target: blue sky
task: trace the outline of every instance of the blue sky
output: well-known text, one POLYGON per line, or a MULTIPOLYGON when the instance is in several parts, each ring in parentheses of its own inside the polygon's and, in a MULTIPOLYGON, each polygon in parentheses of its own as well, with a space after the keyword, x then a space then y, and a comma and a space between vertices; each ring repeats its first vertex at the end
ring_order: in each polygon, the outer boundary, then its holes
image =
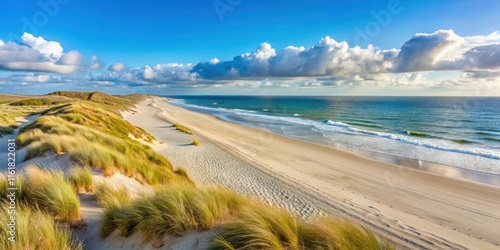
MULTIPOLYGON (((477 46, 498 44, 500 40, 494 34, 487 39, 488 35, 500 30, 500 2, 491 0, 454 0, 432 1, 428 0, 346 1, 281 1, 241 0, 129 1, 111 2, 107 1, 49 0, 33 1, 21 0, 17 1, 1 1, 2 11, 0 26, 0 39, 5 45, 10 41, 33 48, 33 44, 27 46, 21 37, 25 32, 32 36, 59 43, 64 49, 60 55, 75 49, 82 57, 76 70, 71 72, 42 68, 0 66, 0 92, 6 86, 25 83, 34 92, 43 90, 40 85, 52 83, 53 87, 81 89, 103 88, 109 91, 125 91, 137 85, 146 91, 162 88, 175 93, 196 93, 198 88, 211 93, 240 93, 234 89, 248 88, 248 92, 283 94, 302 91, 308 94, 323 93, 326 88, 333 94, 340 93, 347 88, 356 89, 352 94, 375 93, 381 83, 393 82, 402 77, 424 79, 429 82, 463 79, 463 74, 488 76, 487 81, 496 83, 488 85, 488 91, 498 91, 498 69, 496 65, 459 67, 455 66, 421 67, 414 63, 399 67, 405 70, 394 70, 389 66, 375 72, 356 69, 352 76, 335 72, 351 70, 344 68, 340 69, 329 62, 319 66, 327 69, 304 70, 304 74, 295 74, 286 69, 260 71, 241 72, 250 66, 239 64, 232 59, 244 53, 254 53, 261 43, 269 43, 272 49, 264 59, 272 62, 281 49, 290 46, 309 48, 318 45, 320 40, 328 37, 337 42, 345 41, 350 49, 359 44, 364 50, 370 42, 377 50, 386 51, 394 48, 398 50, 417 33, 433 34, 443 41, 464 38, 467 42, 456 42, 469 49, 472 39, 477 46), (123 63, 127 68, 118 72, 143 75, 142 79, 113 75, 107 70, 113 63, 123 63), (96 70, 81 69, 83 64, 90 65, 93 56, 97 56, 100 67, 96 70), (41 76, 51 79, 38 84, 22 81, 41 76), (220 67, 196 64, 206 62, 216 57, 220 67), (187 76, 172 76, 169 72, 187 70, 187 76), (78 79, 90 80, 87 85, 74 85, 78 79), (146 66, 151 66, 154 77, 144 77, 148 70, 146 66), (372 24, 378 25, 371 35, 367 35, 372 24), (229 67, 238 73, 222 71, 221 67, 229 67), (434 33, 439 30, 447 30, 453 33, 434 33), (368 40, 359 38, 360 30, 368 40), (386 75, 383 80, 380 74, 390 74, 391 80, 386 75), (310 86, 302 86, 306 83, 315 83, 310 86), (466 39, 474 36, 483 38, 466 39), (443 77, 443 70, 449 71, 443 77), (381 15, 382 19, 377 19, 376 15, 381 15)), ((444 85, 420 84, 417 89, 413 86, 390 93, 399 94, 408 91, 415 94, 442 93, 444 85)), ((384 58, 392 56, 394 60, 402 61, 400 54, 384 53, 384 58)), ((300 68, 314 64, 315 58, 300 57, 308 62, 300 68)), ((339 48, 343 46, 329 42, 328 47, 339 48)), ((377 64, 380 57, 367 62, 377 64)), ((12 64, 12 59, 3 59, 12 64)), ((494 47, 483 53, 490 53, 494 47)), ((497 60, 490 56, 487 60, 497 60)), ((467 90, 460 89, 457 94, 467 90)), ((325 57, 329 60, 335 57, 325 57)), ((467 52, 462 48, 461 53, 467 52)))

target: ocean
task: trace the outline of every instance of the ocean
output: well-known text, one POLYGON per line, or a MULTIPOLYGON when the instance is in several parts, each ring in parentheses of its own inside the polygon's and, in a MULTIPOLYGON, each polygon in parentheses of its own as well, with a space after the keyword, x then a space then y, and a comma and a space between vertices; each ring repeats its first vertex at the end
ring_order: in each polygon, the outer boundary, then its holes
POLYGON ((330 97, 236 96, 174 96, 170 103, 195 111, 211 114, 226 121, 267 130, 293 138, 344 148, 349 148, 424 161, 481 172, 500 174, 500 97, 330 97))

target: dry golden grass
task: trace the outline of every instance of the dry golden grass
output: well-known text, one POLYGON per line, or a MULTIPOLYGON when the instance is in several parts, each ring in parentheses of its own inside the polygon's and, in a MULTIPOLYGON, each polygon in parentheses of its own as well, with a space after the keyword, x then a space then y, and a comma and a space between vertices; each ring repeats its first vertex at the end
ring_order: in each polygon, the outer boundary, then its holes
POLYGON ((184 126, 179 124, 173 124, 173 125, 176 129, 180 131, 188 134, 193 135, 193 132, 191 130, 184 126))
POLYGON ((133 231, 140 231, 146 240, 159 240, 166 234, 177 236, 181 236, 186 232, 190 230, 197 229, 205 230, 211 228, 216 222, 228 217, 235 213, 248 204, 248 200, 241 196, 227 190, 214 188, 195 188, 190 185, 184 185, 183 184, 159 188, 154 194, 143 197, 128 204, 120 205, 107 206, 105 213, 106 215, 102 225, 101 236, 105 237, 115 229, 119 229, 122 236, 129 236, 133 231))
POLYGON ((26 170, 26 176, 25 187, 23 191, 24 202, 32 206, 37 206, 55 217, 59 221, 67 223, 72 223, 80 220, 80 202, 73 187, 66 179, 62 171, 41 169, 35 166, 28 166, 26 170))
POLYGON ((24 205, 19 205, 16 212, 16 242, 14 243, 8 240, 8 229, 7 225, 10 221, 9 215, 6 210, 8 206, 6 202, 0 202, 0 233, 3 237, 0 237, 0 249, 22 250, 31 249, 41 249, 79 250, 84 248, 82 242, 73 237, 70 229, 65 225, 57 224, 52 217, 52 216, 42 210, 24 205))
POLYGON ((69 174, 68 179, 69 181, 73 186, 77 192, 85 191, 86 192, 92 192, 93 190, 93 179, 91 169, 87 167, 74 167, 69 174))
POLYGON ((128 134, 134 134, 129 130, 136 130, 135 134, 143 133, 135 127, 118 116, 97 107, 86 104, 70 104, 70 105, 49 110, 34 122, 22 129, 17 139, 20 146, 28 146, 27 159, 43 156, 46 152, 53 152, 57 154, 68 153, 71 160, 82 166, 101 169, 107 177, 116 171, 150 184, 165 184, 182 178, 182 176, 173 174, 171 163, 165 158, 155 152, 149 147, 129 138, 128 134))
POLYGON ((366 229, 351 222, 326 217, 314 222, 309 222, 295 217, 286 210, 270 206, 261 202, 249 199, 227 190, 213 187, 199 188, 183 185, 175 185, 157 189, 155 193, 135 200, 116 201, 106 203, 105 218, 101 227, 101 236, 106 237, 115 230, 119 230, 122 236, 126 237, 137 231, 141 233, 145 241, 160 242, 165 235, 180 236, 191 230, 206 230, 216 227, 218 232, 213 239, 210 249, 344 249, 394 249, 391 244, 379 239, 366 229))

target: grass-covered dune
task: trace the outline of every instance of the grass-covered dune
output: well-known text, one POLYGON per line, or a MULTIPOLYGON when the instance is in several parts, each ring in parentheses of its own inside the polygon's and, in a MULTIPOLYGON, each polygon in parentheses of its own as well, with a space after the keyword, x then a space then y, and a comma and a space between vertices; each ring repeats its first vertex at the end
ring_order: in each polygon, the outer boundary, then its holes
MULTIPOLYGON (((0 106, 3 116, 5 107, 16 107, 20 112, 6 115, 6 121, 17 115, 36 113, 41 114, 35 121, 21 129, 17 137, 18 146, 27 148, 26 160, 36 158, 51 153, 68 156, 72 165, 69 171, 29 166, 16 179, 18 205, 17 210, 17 228, 19 241, 13 244, 4 237, 0 237, 0 249, 81 249, 85 247, 82 242, 74 237, 73 228, 81 226, 84 221, 80 208, 79 192, 85 192, 94 197, 103 211, 99 235, 105 239, 118 230, 123 238, 139 232, 145 242, 160 247, 165 236, 181 237, 193 231, 210 230, 214 234, 206 249, 391 249, 392 245, 378 238, 364 227, 348 222, 332 218, 324 218, 313 221, 306 221, 296 217, 287 211, 219 187, 198 187, 190 179, 185 169, 179 168, 175 171, 170 161, 139 141, 151 142, 155 139, 145 131, 132 125, 121 117, 120 111, 131 109, 134 104, 147 97, 138 95, 116 97, 98 92, 55 92, 41 97, 29 97, 9 96, 0 106), (126 187, 117 189, 105 182, 94 183, 92 169, 101 170, 106 177, 118 172, 135 179, 142 183, 152 185, 154 190, 132 197, 126 187)), ((9 218, 5 212, 9 206, 6 196, 7 178, 0 174, 0 233, 7 234, 9 218)), ((184 126, 177 125, 178 130, 193 133, 184 126)))
POLYGON ((16 243, 12 243, 8 238, 3 236, 9 235, 10 225, 10 216, 15 215, 8 212, 11 210, 6 191, 7 185, 7 179, 4 175, 0 175, 0 235, 0 249, 82 249, 82 243, 71 234, 70 226, 81 223, 82 219, 80 215, 80 202, 74 187, 67 179, 61 171, 49 170, 43 170, 34 166, 29 166, 23 175, 16 176, 16 185, 17 189, 16 198, 15 218, 16 236, 16 243))
POLYGON ((140 128, 134 126, 120 116, 119 111, 124 110, 140 99, 139 96, 116 97, 101 93, 55 92, 57 96, 62 96, 73 99, 67 103, 53 107, 41 112, 41 116, 32 123, 22 128, 17 138, 18 144, 29 149, 24 160, 27 160, 42 156, 47 153, 68 154, 71 160, 81 166, 100 169, 108 176, 117 171, 147 184, 165 184, 183 177, 174 173, 171 163, 165 158, 159 155, 149 147, 131 138, 142 139, 149 142, 153 141, 153 137, 140 128))
POLYGON ((15 118, 28 116, 40 113, 48 108, 68 102, 72 99, 62 96, 30 96, 10 95, 0 94, 0 137, 4 135, 13 133, 18 126, 16 122, 15 118))
POLYGON ((190 186, 176 184, 171 186, 157 188, 155 192, 132 201, 127 195, 126 190, 115 190, 109 187, 100 186, 96 193, 96 197, 105 208, 104 218, 101 227, 101 236, 105 238, 115 230, 119 230, 121 236, 127 237, 136 232, 140 233, 145 241, 150 241, 157 245, 162 245, 161 241, 167 235, 180 237, 194 230, 213 230, 214 234, 211 244, 206 249, 349 249, 394 249, 390 243, 378 239, 375 235, 365 228, 347 221, 326 217, 313 221, 306 221, 296 217, 286 210, 271 206, 259 201, 242 196, 226 189, 210 187, 194 188, 190 186))

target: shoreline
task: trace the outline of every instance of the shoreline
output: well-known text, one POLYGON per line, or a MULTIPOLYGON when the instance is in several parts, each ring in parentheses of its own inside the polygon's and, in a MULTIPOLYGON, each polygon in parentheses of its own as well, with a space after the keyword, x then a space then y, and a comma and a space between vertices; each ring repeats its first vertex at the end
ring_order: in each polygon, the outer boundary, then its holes
POLYGON ((389 164, 396 165, 435 174, 447 176, 453 178, 471 181, 491 185, 500 187, 500 173, 488 172, 474 169, 470 169, 458 166, 448 165, 431 161, 380 152, 363 149, 335 142, 329 143, 325 143, 297 138, 283 134, 270 131, 254 126, 246 125, 235 122, 225 120, 215 115, 208 113, 189 109, 169 102, 176 99, 170 97, 156 96, 159 98, 163 98, 170 104, 190 111, 209 115, 221 121, 230 123, 272 133, 292 139, 310 143, 317 144, 330 147, 344 151, 350 152, 360 156, 368 158, 377 161, 389 164))
MULTIPOLYGON (((331 147, 300 141, 279 135, 219 120, 210 115, 198 113, 166 103, 163 99, 157 98, 138 104, 140 111, 134 124, 144 128, 155 136, 171 128, 163 126, 161 120, 152 121, 151 115, 155 109, 160 109, 165 121, 180 123, 190 128, 196 135, 214 143, 218 147, 253 166, 264 174, 265 178, 276 181, 313 204, 330 214, 339 214, 362 223, 405 248, 484 249, 498 247, 500 242, 494 234, 500 230, 500 213, 494 197, 500 197, 500 189, 496 187, 415 170, 376 161, 331 147), (144 126, 149 122, 156 122, 148 128, 144 126), (466 223, 462 218, 470 218, 466 223), (156 107, 147 106, 154 103, 156 107), (157 129, 152 132, 151 126, 157 129)), ((184 163, 195 162, 187 153, 184 163)), ((224 159, 210 159, 215 161, 224 159)), ((258 189, 262 187, 252 187, 258 189)))
MULTIPOLYGON (((336 149, 352 153, 376 161, 454 178, 500 187, 500 174, 470 169, 423 160, 357 148, 339 143, 332 144, 303 140, 275 132, 267 131, 257 127, 248 126, 230 121, 227 121, 209 113, 198 112, 203 114, 209 115, 221 121, 251 128, 271 133, 299 141, 330 147, 336 149)), ((184 107, 169 103, 172 105, 194 112, 197 112, 184 107)), ((168 100, 172 98, 166 98, 168 100)))
POLYGON ((423 160, 394 155, 347 146, 342 144, 336 145, 325 145, 335 148, 353 153, 376 161, 408 168, 434 174, 446 176, 452 178, 470 181, 500 187, 500 174, 485 172, 479 170, 469 169, 423 160))

